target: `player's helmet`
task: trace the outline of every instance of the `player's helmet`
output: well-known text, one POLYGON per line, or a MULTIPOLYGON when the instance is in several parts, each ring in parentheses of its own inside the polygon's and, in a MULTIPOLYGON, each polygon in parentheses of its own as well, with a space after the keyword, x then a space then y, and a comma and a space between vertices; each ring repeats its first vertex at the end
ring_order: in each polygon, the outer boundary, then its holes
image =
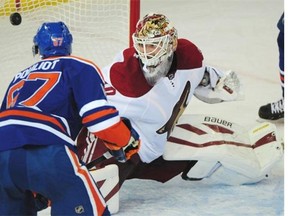
POLYGON ((146 15, 143 19, 138 21, 135 33, 132 35, 134 47, 136 50, 143 65, 142 67, 145 77, 150 85, 154 85, 161 77, 165 77, 169 71, 172 63, 173 58, 173 54, 176 49, 178 36, 176 30, 165 15, 152 13, 146 15))
POLYGON ((46 58, 52 56, 66 56, 71 54, 72 48, 71 44, 72 44, 73 39, 71 34, 69 31, 68 27, 62 22, 46 22, 48 23, 43 23, 39 28, 33 40, 34 44, 33 49, 33 55, 37 54, 39 53, 42 58, 46 58))

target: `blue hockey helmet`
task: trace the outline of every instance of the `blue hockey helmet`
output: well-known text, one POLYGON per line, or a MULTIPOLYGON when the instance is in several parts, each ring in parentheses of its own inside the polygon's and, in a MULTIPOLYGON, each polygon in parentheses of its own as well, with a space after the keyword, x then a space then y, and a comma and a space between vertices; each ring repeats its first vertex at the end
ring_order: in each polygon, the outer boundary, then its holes
POLYGON ((52 56, 66 56, 71 54, 72 48, 71 43, 72 45, 73 38, 67 26, 62 22, 46 22, 41 25, 33 39, 34 45, 32 49, 34 55, 39 53, 42 58, 46 58, 52 56))

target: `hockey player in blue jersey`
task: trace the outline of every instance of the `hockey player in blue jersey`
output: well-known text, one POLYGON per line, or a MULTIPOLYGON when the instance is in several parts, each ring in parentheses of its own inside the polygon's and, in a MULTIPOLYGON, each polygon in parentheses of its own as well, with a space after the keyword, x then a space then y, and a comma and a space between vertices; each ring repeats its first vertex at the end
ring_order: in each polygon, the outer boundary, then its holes
POLYGON ((0 117, 0 215, 36 215, 37 211, 34 201, 33 193, 39 193, 51 200, 51 215, 110 215, 108 208, 96 184, 86 168, 78 158, 74 142, 80 130, 84 125, 89 131, 105 141, 107 147, 113 152, 117 152, 120 160, 126 160, 139 150, 139 137, 133 128, 129 127, 129 120, 122 121, 116 108, 108 103, 104 92, 102 75, 98 67, 90 61, 77 57, 71 56, 72 36, 64 22, 54 22, 41 25, 34 38, 34 54, 40 53, 42 60, 17 74, 9 85, 2 103, 0 117))
POLYGON ((285 35, 284 37, 285 32, 284 27, 284 13, 283 13, 277 23, 277 27, 279 30, 277 41, 279 56, 279 69, 280 79, 282 91, 282 97, 279 101, 269 103, 260 107, 258 113, 259 117, 264 120, 283 120, 284 118, 284 70, 285 72, 284 65, 284 41, 285 35))

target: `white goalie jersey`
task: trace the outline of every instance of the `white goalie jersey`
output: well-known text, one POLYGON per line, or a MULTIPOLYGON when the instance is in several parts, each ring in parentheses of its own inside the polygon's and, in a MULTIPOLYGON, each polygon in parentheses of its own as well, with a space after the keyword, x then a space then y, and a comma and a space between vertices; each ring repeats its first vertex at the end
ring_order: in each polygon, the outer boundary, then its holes
POLYGON ((105 88, 109 102, 115 106, 119 111, 121 116, 128 118, 141 137, 141 147, 139 153, 140 157, 143 162, 149 163, 163 154, 166 142, 179 118, 182 114, 194 94, 200 99, 206 102, 211 103, 235 100, 237 97, 237 93, 234 89, 239 90, 239 82, 229 83, 228 80, 238 80, 237 76, 226 76, 230 79, 221 79, 221 77, 226 78, 224 73, 214 68, 203 66, 203 55, 194 44, 184 39, 179 39, 177 49, 173 58, 173 62, 171 68, 166 77, 159 80, 153 87, 148 84, 143 74, 139 60, 133 48, 126 49, 117 56, 112 64, 102 69, 104 77, 107 82, 105 88), (208 83, 203 84, 203 78, 206 73, 208 74, 208 83), (215 91, 215 93, 209 93, 215 91))

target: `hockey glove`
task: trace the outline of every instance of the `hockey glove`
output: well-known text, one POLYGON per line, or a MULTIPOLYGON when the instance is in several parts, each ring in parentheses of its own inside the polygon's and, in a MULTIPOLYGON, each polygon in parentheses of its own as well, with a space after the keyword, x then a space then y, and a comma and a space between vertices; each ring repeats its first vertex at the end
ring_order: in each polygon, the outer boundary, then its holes
POLYGON ((223 72, 217 69, 212 67, 206 66, 204 75, 198 87, 195 89, 194 94, 197 98, 204 102, 213 104, 214 103, 219 103, 225 101, 235 101, 244 99, 244 93, 242 90, 242 85, 237 75, 234 71, 223 72))
POLYGON ((220 78, 217 83, 214 89, 215 92, 222 96, 222 100, 225 101, 232 101, 243 100, 244 96, 244 94, 242 91, 241 83, 237 75, 234 71, 229 71, 225 73, 225 76, 220 78))
POLYGON ((114 156, 119 162, 123 163, 130 159, 131 157, 139 151, 140 145, 139 134, 134 129, 131 124, 128 118, 122 118, 122 120, 127 127, 131 132, 131 136, 129 141, 127 145, 121 148, 121 147, 115 145, 110 143, 104 142, 106 146, 113 157, 114 156))

